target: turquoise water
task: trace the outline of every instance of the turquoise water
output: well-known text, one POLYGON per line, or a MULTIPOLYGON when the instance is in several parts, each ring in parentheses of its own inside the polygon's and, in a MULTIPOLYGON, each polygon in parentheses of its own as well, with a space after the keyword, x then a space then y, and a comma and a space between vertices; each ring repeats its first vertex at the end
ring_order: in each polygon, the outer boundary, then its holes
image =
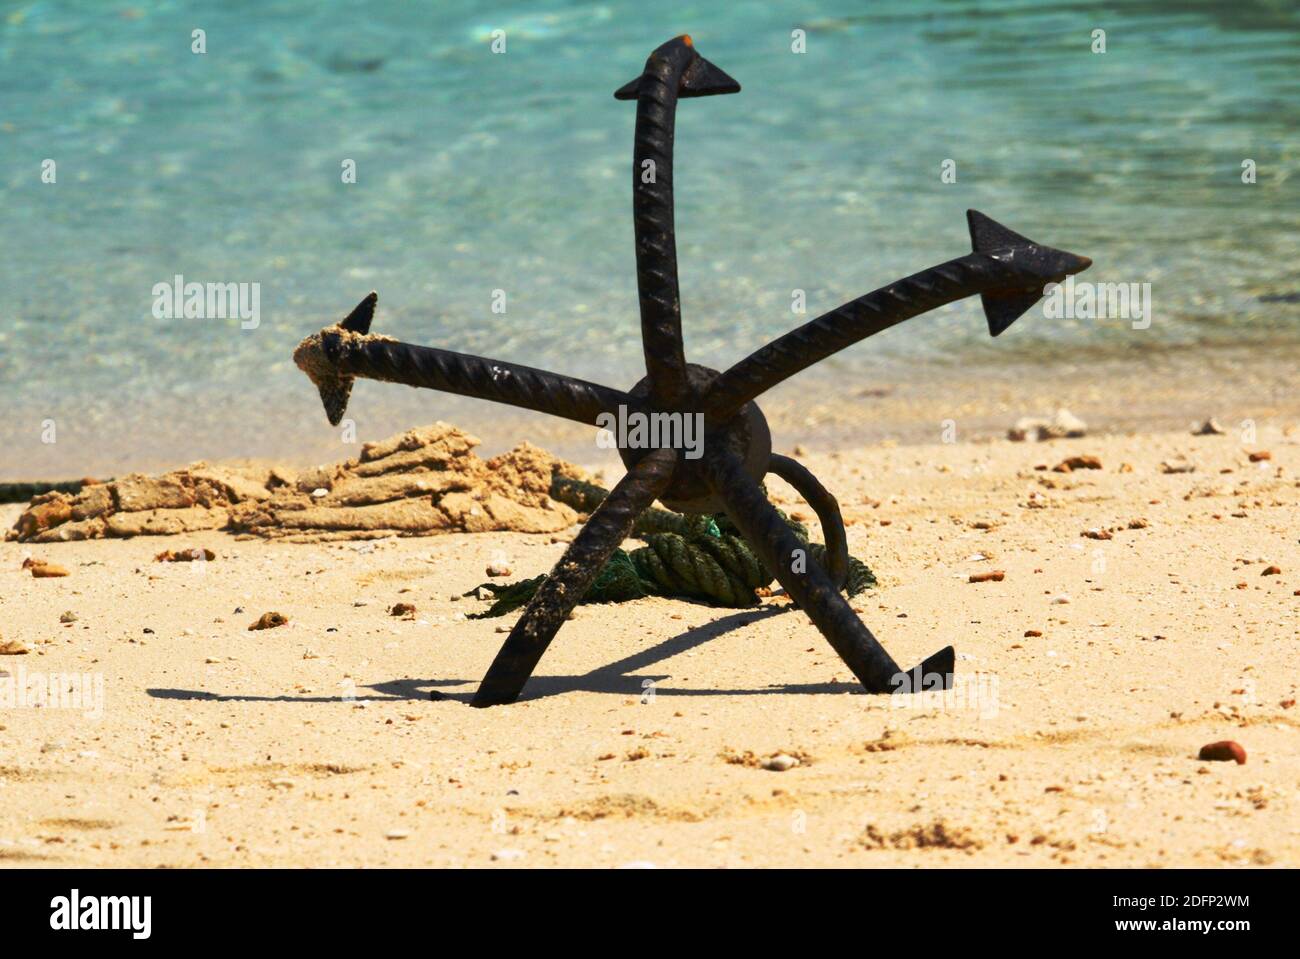
MULTIPOLYGON (((640 362, 629 197, 634 106, 611 98, 657 44, 680 32, 744 86, 742 95, 683 102, 677 132, 678 241, 688 356, 721 368, 793 325, 888 281, 969 250, 963 210, 973 206, 1037 240, 1092 256, 1091 280, 1152 283, 1153 327, 1135 332, 1127 320, 1049 320, 1032 312, 998 341, 989 341, 975 300, 893 330, 836 358, 831 377, 904 376, 914 367, 984 367, 1257 343, 1261 356, 1296 356, 1300 333, 1300 137, 1300 10, 1293 2, 1060 2, 688 3, 549 4, 273 2, 46 2, 0 4, 0 304, 0 476, 111 471, 160 460, 317 452, 334 437, 290 354, 301 336, 339 318, 373 287, 380 292, 377 332, 630 386, 640 362), (155 319, 152 288, 179 273, 189 281, 260 283, 260 326, 241 330, 239 320, 155 319), (791 315, 793 288, 807 291, 808 315, 791 315), (807 53, 791 53, 791 29, 806 30, 807 53), (206 30, 207 54, 190 53, 194 28, 206 30), (1257 183, 1240 183, 1244 158, 1257 161, 1257 183), (956 160, 957 183, 939 182, 943 160, 956 160), (43 159, 57 161, 57 183, 41 183, 43 159), (1095 28, 1106 29, 1107 53, 1090 51, 1095 28), (506 53, 490 52, 492 30, 505 30, 506 53), (343 160, 356 161, 357 183, 341 183, 343 160), (58 443, 41 443, 44 421, 56 422, 58 443), (494 289, 506 291, 506 314, 491 311, 494 289)), ((376 384, 360 385, 351 411, 364 438, 440 415, 488 433, 499 410, 376 384)))

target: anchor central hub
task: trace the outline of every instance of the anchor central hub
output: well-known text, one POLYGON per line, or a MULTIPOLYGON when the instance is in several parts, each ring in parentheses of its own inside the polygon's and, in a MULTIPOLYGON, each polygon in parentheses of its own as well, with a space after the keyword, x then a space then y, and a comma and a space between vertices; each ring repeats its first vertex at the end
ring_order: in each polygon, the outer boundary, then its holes
POLYGON ((686 513, 714 513, 723 511, 723 503, 712 494, 704 478, 703 464, 710 451, 726 449, 740 459, 749 477, 760 484, 768 471, 771 452, 771 435, 766 419, 755 402, 747 402, 731 417, 721 423, 707 423, 704 411, 704 399, 719 371, 695 364, 686 364, 686 388, 682 396, 669 407, 655 406, 648 377, 639 381, 628 393, 640 404, 640 408, 620 411, 617 417, 618 429, 613 431, 623 463, 629 469, 656 448, 674 448, 680 452, 668 489, 658 498, 671 510, 686 513))

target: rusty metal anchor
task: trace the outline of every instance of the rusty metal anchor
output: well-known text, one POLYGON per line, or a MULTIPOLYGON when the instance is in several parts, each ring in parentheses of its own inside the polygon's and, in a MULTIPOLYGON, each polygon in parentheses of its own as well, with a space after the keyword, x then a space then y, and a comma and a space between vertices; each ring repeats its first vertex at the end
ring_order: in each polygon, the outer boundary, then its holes
POLYGON ((783 335, 722 373, 686 362, 682 340, 674 222, 673 151, 675 113, 678 99, 740 92, 739 83, 697 53, 688 35, 668 41, 650 55, 640 76, 614 93, 617 98, 637 101, 633 175, 633 206, 645 376, 628 392, 512 363, 394 341, 369 334, 378 295, 372 292, 342 321, 306 338, 295 351, 295 362, 316 383, 331 424, 340 422, 356 377, 402 383, 491 400, 596 425, 604 413, 701 415, 705 428, 702 455, 692 460, 675 448, 618 446, 628 472, 591 516, 527 606, 479 686, 472 705, 481 707, 514 702, 556 633, 643 511, 657 499, 678 512, 726 512, 755 552, 869 692, 950 687, 956 658, 950 645, 904 673, 841 596, 848 548, 837 502, 800 463, 772 453, 768 425, 754 399, 779 382, 861 340, 945 304, 979 293, 992 337, 1000 334, 1042 297, 1044 286, 1088 268, 1090 259, 1037 244, 973 210, 967 212, 973 252, 911 275, 849 302, 783 335), (789 481, 819 516, 827 542, 827 569, 817 566, 759 486, 769 471, 789 481))

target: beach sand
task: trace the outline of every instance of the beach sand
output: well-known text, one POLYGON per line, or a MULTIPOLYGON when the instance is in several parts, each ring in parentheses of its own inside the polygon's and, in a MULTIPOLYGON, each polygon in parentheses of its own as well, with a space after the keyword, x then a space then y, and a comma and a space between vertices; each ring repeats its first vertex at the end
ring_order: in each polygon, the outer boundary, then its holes
MULTIPOLYGON (((103 706, 0 708, 0 865, 113 866, 748 866, 1204 866, 1300 865, 1300 709, 1295 708, 1300 610, 1300 436, 1271 423, 1247 446, 1237 436, 1119 435, 1035 443, 994 442, 872 447, 800 456, 841 500, 853 553, 873 566, 882 585, 852 602, 895 659, 909 667, 950 642, 958 651, 957 687, 948 695, 866 696, 814 627, 779 598, 739 612, 664 598, 581 608, 553 644, 518 705, 477 711, 466 704, 513 620, 464 620, 483 603, 452 597, 484 581, 487 564, 506 561, 517 578, 547 571, 569 536, 498 533, 311 545, 236 540, 223 533, 42 545, 0 543, 0 640, 24 643, 32 652, 0 657, 11 678, 79 674, 102 679, 103 706), (1230 738, 1246 748, 1247 764, 1198 761, 1201 745, 1230 738), (153 562, 159 550, 206 546, 217 558, 202 564, 153 562), (20 566, 30 554, 66 566, 67 578, 36 579, 20 566), (1103 468, 1054 473, 1050 467, 1074 455, 1097 456, 1103 468), (246 627, 268 610, 286 614, 289 625, 256 632, 246 627), (783 772, 762 768, 774 753, 801 760, 783 772), (1184 457, 1195 472, 1162 473, 1161 463, 1184 457), (971 573, 1004 570, 1003 581, 969 582, 971 573), (397 602, 417 607, 410 620, 388 614, 397 602)), ((798 512, 789 488, 773 479, 772 493, 798 512)), ((21 509, 0 508, 6 529, 21 509)))

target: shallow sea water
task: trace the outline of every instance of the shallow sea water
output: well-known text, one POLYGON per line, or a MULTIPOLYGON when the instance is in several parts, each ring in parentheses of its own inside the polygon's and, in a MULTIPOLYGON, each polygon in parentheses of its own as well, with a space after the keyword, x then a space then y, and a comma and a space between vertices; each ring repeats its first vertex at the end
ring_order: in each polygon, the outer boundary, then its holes
MULTIPOLYGON (((1004 378, 1107 366, 1226 355, 1284 370, 1300 356, 1300 207, 1295 189, 1300 143, 1300 7, 1279 2, 1115 2, 1104 7, 1064 2, 682 3, 531 4, 275 2, 41 2, 0 4, 0 304, 0 478, 110 472, 206 457, 347 455, 290 355, 299 338, 341 317, 373 287, 381 293, 376 332, 628 386, 640 375, 629 184, 634 106, 611 98, 658 43, 688 30, 700 51, 741 82, 742 95, 683 102, 677 130, 677 220, 686 346, 692 361, 722 368, 781 332, 872 288, 968 251, 964 211, 973 206, 1034 239, 1093 257, 1085 280, 1151 284, 1152 325, 1137 331, 1127 318, 1055 319, 1033 310, 999 340, 990 340, 974 299, 861 343, 779 393, 790 424, 845 385, 1004 378), (188 281, 260 284, 260 325, 242 330, 238 319, 155 319, 153 288, 180 273, 188 281), (193 29, 206 30, 207 54, 191 53, 193 29), (791 313, 794 289, 806 291, 807 315, 791 313), (806 30, 806 53, 791 52, 791 30, 806 30), (1257 163, 1257 183, 1241 183, 1242 160, 1257 163), (340 182, 343 161, 356 161, 357 183, 340 182), (1091 52, 1093 30, 1106 30, 1107 52, 1091 52), (57 182, 41 182, 43 160, 56 160, 57 182), (490 51, 494 29, 505 30, 506 53, 490 51), (956 183, 940 182, 944 160, 956 162, 956 183), (492 312, 493 290, 506 291, 506 313, 492 312)), ((542 425, 490 406, 363 382, 350 409, 362 441, 438 417, 463 422, 498 449, 542 425)), ((1206 399, 1234 383, 1234 367, 1207 363, 1206 399)))

